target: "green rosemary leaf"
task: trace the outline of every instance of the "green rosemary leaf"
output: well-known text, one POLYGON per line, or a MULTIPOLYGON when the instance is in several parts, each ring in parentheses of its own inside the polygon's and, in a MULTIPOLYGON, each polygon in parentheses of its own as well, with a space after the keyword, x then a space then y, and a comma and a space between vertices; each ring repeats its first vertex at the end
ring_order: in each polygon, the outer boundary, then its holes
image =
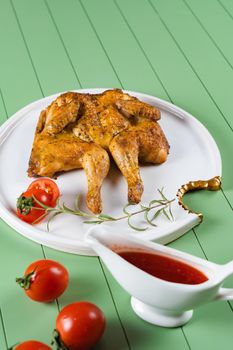
POLYGON ((67 211, 68 212, 74 213, 74 210, 68 207, 63 203, 62 206, 63 210, 67 211))
POLYGON ((149 215, 149 211, 145 211, 144 216, 145 220, 147 221, 149 225, 156 227, 158 226, 152 222, 149 218, 148 215, 149 215))
POLYGON ((170 222, 171 220, 171 219, 167 212, 166 213, 166 209, 164 207, 162 211, 164 215, 170 222))
POLYGON ((63 213, 59 211, 58 211, 56 212, 52 215, 50 217, 47 223, 47 230, 49 233, 50 229, 50 222, 58 215, 63 213))
POLYGON ((164 188, 162 187, 161 191, 159 188, 158 191, 163 199, 167 201, 169 200, 165 197, 165 196, 163 192, 164 188))
POLYGON ((145 231, 149 228, 148 227, 142 228, 135 226, 130 222, 130 215, 127 220, 128 224, 133 230, 140 231, 145 231))
POLYGON ((106 214, 99 214, 97 217, 104 220, 109 221, 111 221, 109 220, 115 221, 115 218, 106 214))
POLYGON ((44 218, 47 214, 46 212, 43 214, 35 220, 32 222, 32 225, 36 224, 36 223, 44 218))
POLYGON ((100 224, 104 222, 100 220, 95 220, 97 221, 94 220, 92 221, 85 221, 82 223, 89 224, 100 224))
POLYGON ((74 211, 69 213, 77 216, 85 217, 83 216, 90 216, 80 211, 74 211))
POLYGON ((62 211, 66 213, 72 214, 78 216, 85 216, 85 214, 79 210, 76 210, 76 211, 68 207, 63 203, 62 206, 62 211))
POLYGON ((138 227, 131 223, 131 217, 144 213, 144 218, 147 223, 152 226, 156 227, 157 225, 153 222, 161 213, 169 220, 174 220, 174 218, 171 209, 171 202, 176 199, 168 200, 163 193, 163 188, 158 190, 159 194, 160 192, 161 199, 155 199, 150 201, 148 205, 140 204, 139 210, 134 210, 128 211, 128 208, 136 205, 133 203, 127 203, 123 208, 124 216, 116 217, 116 218, 107 214, 91 215, 90 214, 80 210, 79 206, 79 202, 80 196, 76 197, 74 205, 74 209, 67 207, 64 202, 63 204, 58 203, 55 208, 45 206, 36 199, 34 200, 43 207, 46 211, 45 216, 48 212, 52 213, 52 214, 48 221, 47 227, 49 231, 49 224, 54 217, 60 214, 69 214, 83 217, 91 219, 83 222, 89 224, 100 224, 104 222, 111 221, 117 221, 127 219, 128 224, 133 230, 138 231, 144 231, 148 229, 148 227, 138 227), (148 214, 153 211, 156 210, 151 218, 148 214), (155 209, 158 208, 158 210, 155 209))
POLYGON ((40 206, 46 210, 47 209, 51 207, 47 206, 42 203, 37 199, 36 198, 33 194, 32 197, 36 203, 40 205, 40 206))
POLYGON ((127 211, 127 207, 128 208, 131 206, 136 205, 132 203, 128 203, 123 207, 123 211, 126 215, 130 215, 131 214, 127 211))
POLYGON ((149 207, 150 207, 154 204, 158 204, 158 206, 164 205, 168 202, 164 200, 153 200, 149 202, 149 207))
POLYGON ((140 204, 141 209, 146 209, 146 210, 150 208, 144 205, 140 204))
POLYGON ((157 210, 154 214, 151 220, 152 221, 154 221, 160 214, 163 209, 162 207, 161 209, 157 210))
POLYGON ((171 219, 171 221, 174 221, 174 217, 171 209, 171 203, 169 203, 169 212, 171 219))

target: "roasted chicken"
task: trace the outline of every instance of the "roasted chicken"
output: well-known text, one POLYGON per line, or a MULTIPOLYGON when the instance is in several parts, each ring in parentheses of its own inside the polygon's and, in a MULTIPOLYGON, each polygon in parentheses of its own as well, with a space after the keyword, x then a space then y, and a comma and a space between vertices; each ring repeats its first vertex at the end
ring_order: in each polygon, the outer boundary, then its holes
POLYGON ((108 174, 110 162, 108 152, 112 155, 118 167, 128 182, 128 201, 136 203, 140 201, 143 191, 143 185, 140 175, 139 162, 160 164, 166 161, 169 150, 169 145, 161 128, 157 122, 160 118, 160 111, 155 107, 140 101, 136 98, 124 93, 119 89, 105 91, 101 94, 94 95, 69 92, 60 96, 46 109, 41 112, 36 130, 29 165, 28 176, 45 176, 52 177, 59 172, 79 168, 83 168, 86 174, 88 183, 88 191, 86 201, 88 208, 94 213, 100 213, 102 209, 100 192, 103 180, 108 174))

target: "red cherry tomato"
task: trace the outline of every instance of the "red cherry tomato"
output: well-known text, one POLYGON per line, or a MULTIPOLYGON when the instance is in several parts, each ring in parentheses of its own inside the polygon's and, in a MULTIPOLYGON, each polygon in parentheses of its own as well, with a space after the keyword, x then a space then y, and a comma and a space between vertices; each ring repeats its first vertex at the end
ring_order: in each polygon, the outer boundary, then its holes
POLYGON ((56 206, 57 201, 60 196, 60 192, 58 187, 56 183, 52 180, 48 178, 40 178, 35 180, 29 185, 28 190, 42 190, 48 193, 51 197, 51 206, 54 207, 56 206))
POLYGON ((72 350, 87 350, 92 348, 100 339, 103 334, 105 327, 105 317, 103 313, 96 305, 89 302, 82 301, 70 304, 63 308, 57 317, 56 322, 55 339, 57 339, 57 344, 63 344, 67 349, 72 350))
POLYGON ((42 190, 36 189, 32 190, 28 190, 25 192, 21 194, 17 201, 17 216, 22 220, 26 222, 31 224, 35 222, 37 223, 41 221, 46 213, 45 209, 37 203, 33 197, 34 196, 38 201, 47 206, 51 206, 51 196, 46 192, 42 190))
POLYGON ((68 272, 64 266, 57 262, 50 260, 44 259, 46 260, 39 260, 34 262, 28 266, 22 278, 17 278, 16 281, 25 291, 26 295, 30 298, 35 301, 42 302, 49 302, 54 300, 60 296, 64 292, 68 285, 69 277, 68 272))
POLYGON ((15 350, 52 350, 52 348, 41 342, 32 340, 31 340, 18 344, 20 345, 17 345, 10 349, 15 350))

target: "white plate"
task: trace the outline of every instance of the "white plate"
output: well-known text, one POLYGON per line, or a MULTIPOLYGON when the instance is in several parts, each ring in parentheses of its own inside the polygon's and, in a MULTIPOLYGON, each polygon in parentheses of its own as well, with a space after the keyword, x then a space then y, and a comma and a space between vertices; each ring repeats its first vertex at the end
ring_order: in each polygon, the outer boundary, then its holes
MULTIPOLYGON (((11 227, 27 238, 50 247, 67 252, 90 255, 94 254, 84 241, 84 236, 90 225, 83 224, 81 217, 65 215, 58 216, 51 224, 50 233, 46 229, 46 222, 33 226, 25 223, 18 219, 14 212, 17 197, 23 192, 32 181, 27 175, 28 162, 31 150, 35 129, 40 111, 48 106, 59 94, 57 94, 34 102, 19 111, 0 127, 0 215, 11 227)), ((215 141, 205 127, 191 115, 178 107, 155 97, 136 92, 126 91, 141 100, 160 108, 162 116, 159 122, 163 129, 170 145, 170 154, 166 163, 159 165, 150 165, 141 167, 141 173, 145 188, 142 200, 142 204, 158 197, 157 189, 164 187, 167 198, 174 198, 178 189, 181 185, 193 180, 205 180, 221 174, 221 157, 215 141)), ((180 207, 176 201, 172 205, 175 218, 174 223, 160 218, 158 228, 150 227, 146 232, 136 232, 129 228, 125 221, 108 224, 110 235, 112 230, 134 235, 146 240, 153 240, 165 244, 177 238, 199 222, 196 214, 189 214, 180 207)), ((102 187, 103 212, 115 216, 121 215, 123 207, 127 201, 127 190, 126 181, 117 169, 113 166, 102 187)), ((84 171, 80 169, 62 174, 58 177, 57 182, 62 194, 62 199, 68 206, 72 206, 77 193, 81 193, 83 204, 87 187, 84 171)), ((84 89, 77 92, 100 93, 106 89, 84 89)), ((134 222, 140 224, 141 217, 134 222)))

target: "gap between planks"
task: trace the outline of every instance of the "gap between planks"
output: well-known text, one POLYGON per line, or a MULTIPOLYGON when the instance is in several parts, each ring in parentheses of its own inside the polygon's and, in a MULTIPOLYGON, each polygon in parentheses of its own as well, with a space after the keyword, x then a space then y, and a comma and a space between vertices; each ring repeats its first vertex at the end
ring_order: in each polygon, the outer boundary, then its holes
POLYGON ((63 47, 70 64, 75 75, 77 81, 81 88, 82 85, 81 82, 75 69, 74 65, 66 47, 64 41, 56 23, 51 10, 47 2, 47 0, 44 0, 44 2, 50 17, 54 26, 56 30, 63 47))
POLYGON ((92 29, 96 36, 96 37, 100 44, 111 66, 122 88, 123 89, 124 89, 123 85, 121 81, 113 64, 102 42, 99 35, 94 26, 93 22, 92 22, 88 13, 85 7, 82 2, 82 0, 79 0, 80 5, 81 5, 84 12, 90 24, 92 29))
POLYGON ((2 311, 0 307, 0 321, 2 325, 2 329, 4 338, 4 342, 5 342, 6 349, 8 349, 8 345, 6 331, 4 322, 3 317, 2 311))
MULTIPOLYGON (((191 7, 187 2, 186 0, 182 0, 185 5, 189 10, 192 14, 193 16, 199 24, 203 30, 209 38, 219 52, 223 57, 227 63, 231 68, 233 71, 233 67, 231 63, 227 58, 224 53, 213 38, 206 28, 201 20, 200 20, 191 7)), ((220 5, 222 5, 221 2, 220 5)))
POLYGON ((217 0, 218 2, 229 16, 233 21, 233 17, 231 13, 227 8, 222 2, 221 0, 217 0))

